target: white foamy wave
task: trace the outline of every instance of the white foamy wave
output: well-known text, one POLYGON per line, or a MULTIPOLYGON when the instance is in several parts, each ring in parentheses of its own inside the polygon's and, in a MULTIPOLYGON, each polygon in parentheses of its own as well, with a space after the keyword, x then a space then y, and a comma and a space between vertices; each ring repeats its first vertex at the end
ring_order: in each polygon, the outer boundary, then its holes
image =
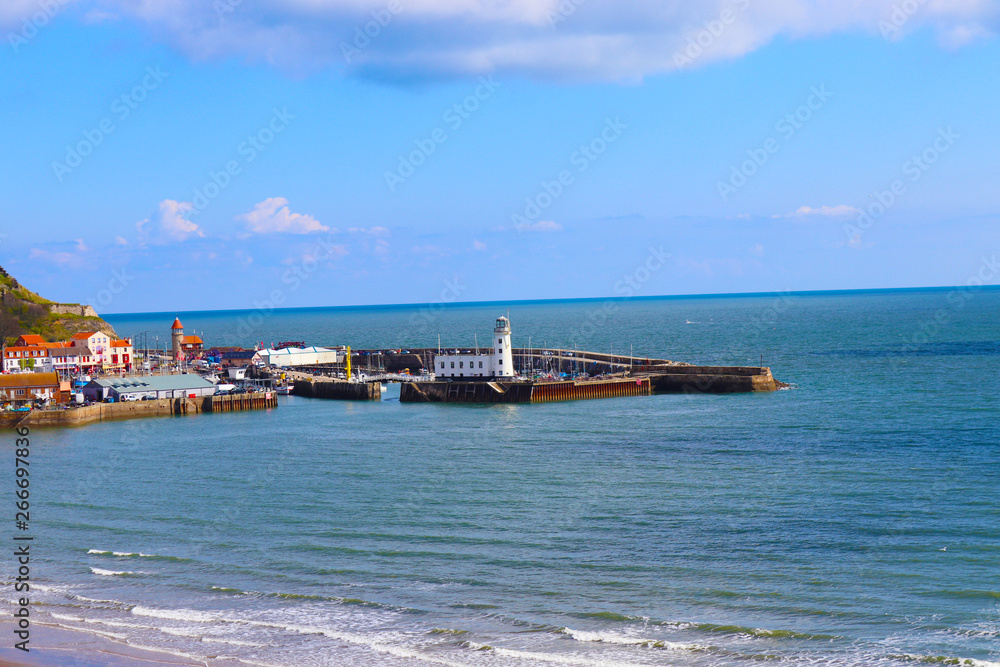
POLYGON ((100 569, 101 568, 90 567, 91 573, 101 576, 111 576, 132 575, 136 573, 129 571, 116 571, 100 569))
POLYGON ((180 629, 168 628, 155 628, 162 632, 175 636, 199 640, 199 641, 226 644, 236 646, 246 646, 260 648, 266 647, 268 645, 253 642, 210 636, 205 636, 196 632, 194 633, 180 629))
POLYGON ((62 586, 53 586, 31 582, 31 589, 43 592, 51 592, 63 594, 68 594, 72 587, 62 586))
POLYGON ((933 662, 937 663, 961 665, 965 667, 1000 667, 1000 662, 982 660, 966 658, 957 658, 934 656, 907 654, 903 654, 900 657, 911 661, 924 663, 933 662))
POLYGON ((690 651, 703 650, 707 647, 694 644, 686 644, 661 640, 638 637, 606 632, 596 632, 576 630, 564 626, 560 631, 578 641, 640 646, 652 648, 661 648, 673 650, 681 650, 690 651))
POLYGON ((48 614, 53 618, 63 620, 78 622, 85 622, 85 618, 66 614, 54 613, 48 614))
POLYGON ((507 649, 470 642, 465 642, 466 646, 475 650, 488 651, 498 656, 555 664, 570 665, 577 665, 581 667, 652 667, 647 664, 615 661, 602 658, 592 658, 569 656, 551 653, 544 653, 507 649))
POLYGON ((148 608, 140 606, 136 606, 131 609, 131 613, 138 616, 152 617, 173 620, 203 623, 213 623, 227 620, 219 615, 184 609, 169 610, 148 608))
POLYGON ((240 640, 220 638, 218 637, 201 637, 201 641, 208 642, 226 644, 236 646, 245 646, 255 648, 263 648, 269 645, 259 643, 240 640))
POLYGON ((100 599, 92 598, 77 594, 73 594, 69 596, 73 599, 81 601, 102 604, 119 605, 123 605, 128 604, 120 601, 108 599, 100 599))
MULTIPOLYGON (((202 656, 162 647, 149 646, 132 643, 128 645, 137 649, 152 652, 165 654, 183 658, 204 664, 210 658, 207 656, 202 656)), ((214 659, 220 660, 229 659, 237 659, 230 656, 225 656, 220 655, 211 657, 214 659)))
POLYGON ((109 555, 117 557, 136 557, 153 558, 158 557, 154 554, 147 554, 139 552, 128 552, 104 550, 93 549, 89 549, 86 554, 97 555, 109 555))
POLYGON ((375 652, 451 667, 470 667, 465 663, 458 663, 402 646, 383 643, 377 638, 356 633, 341 632, 317 626, 308 626, 258 621, 229 619, 233 621, 263 627, 268 627, 281 629, 302 634, 317 634, 341 641, 365 647, 375 652))
MULTIPOLYGON (((118 633, 115 633, 88 628, 80 627, 63 623, 54 623, 51 626, 98 636, 122 642, 127 641, 127 635, 118 633)), ((46 626, 50 624, 42 624, 46 626)))

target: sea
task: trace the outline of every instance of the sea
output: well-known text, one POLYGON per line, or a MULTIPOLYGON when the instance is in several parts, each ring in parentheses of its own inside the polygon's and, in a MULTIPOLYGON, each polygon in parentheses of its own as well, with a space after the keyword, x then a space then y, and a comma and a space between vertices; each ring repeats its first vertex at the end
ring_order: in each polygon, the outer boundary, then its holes
MULTIPOLYGON (((686 666, 1000 664, 1000 290, 968 288, 862 292, 134 314, 107 316, 119 334, 166 342, 174 315, 212 346, 290 341, 369 348, 462 347, 488 343, 496 316, 510 314, 515 347, 571 347, 713 365, 767 365, 789 388, 771 393, 712 395, 693 393, 530 405, 401 404, 393 384, 378 403, 282 397, 271 410, 111 422, 31 431, 32 619, 209 665, 686 666)), ((4 455, 13 468, 14 437, 3 437, 4 455)), ((13 598, 10 567, 2 593, 13 598)))

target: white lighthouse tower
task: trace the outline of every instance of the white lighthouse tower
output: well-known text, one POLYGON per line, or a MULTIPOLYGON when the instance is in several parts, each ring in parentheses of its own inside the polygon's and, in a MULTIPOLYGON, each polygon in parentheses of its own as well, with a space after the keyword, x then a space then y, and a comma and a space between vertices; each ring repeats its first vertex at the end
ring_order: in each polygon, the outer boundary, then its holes
POLYGON ((436 376, 440 378, 479 378, 486 380, 493 378, 512 378, 516 375, 513 360, 510 323, 507 317, 501 316, 497 318, 489 351, 469 350, 462 352, 456 349, 451 353, 435 354, 433 366, 436 376))
POLYGON ((493 348, 493 372, 495 377, 512 377, 514 373, 511 342, 511 332, 510 323, 507 317, 501 316, 497 318, 494 333, 495 342, 493 348))

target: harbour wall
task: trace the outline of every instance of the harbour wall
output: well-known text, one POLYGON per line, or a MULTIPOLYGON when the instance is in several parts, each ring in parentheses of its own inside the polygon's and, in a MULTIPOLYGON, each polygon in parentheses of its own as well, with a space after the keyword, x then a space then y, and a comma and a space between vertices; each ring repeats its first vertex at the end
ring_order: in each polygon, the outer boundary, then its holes
POLYGON ((369 400, 376 401, 381 400, 381 384, 377 382, 349 382, 296 380, 293 385, 291 393, 297 396, 342 400, 369 400))
POLYGON ((653 393, 733 393, 774 391, 786 385, 774 379, 769 367, 718 367, 670 366, 650 370, 649 375, 652 386, 653 393))
POLYGON ((277 398, 273 392, 257 392, 244 394, 190 398, 177 398, 115 403, 99 403, 94 405, 58 410, 35 410, 25 413, 0 413, 0 427, 11 428, 22 426, 36 427, 81 425, 100 421, 130 419, 135 418, 195 414, 203 412, 224 412, 271 408, 277 406, 277 398))
POLYGON ((652 393, 649 378, 625 378, 606 380, 550 382, 415 382, 403 383, 400 388, 400 402, 416 403, 422 402, 475 403, 534 403, 648 395, 652 393))

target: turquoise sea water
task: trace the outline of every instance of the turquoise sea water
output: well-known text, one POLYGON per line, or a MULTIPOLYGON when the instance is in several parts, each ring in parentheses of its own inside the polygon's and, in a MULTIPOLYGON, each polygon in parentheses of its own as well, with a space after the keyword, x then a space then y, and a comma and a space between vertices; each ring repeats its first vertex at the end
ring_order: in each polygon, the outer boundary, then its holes
MULTIPOLYGON (((656 396, 535 405, 400 405, 392 389, 381 404, 287 398, 275 410, 132 421, 33 431, 32 476, 37 619, 219 664, 316 665, 899 665, 955 661, 975 665, 1000 665, 1000 292, 919 292, 512 304, 514 345, 569 345, 710 364, 764 364, 794 388, 772 394, 656 396)), ((296 339, 361 348, 431 345, 472 345, 474 333, 486 341, 500 304, 439 309, 391 308, 286 311, 255 313, 179 313, 210 344, 296 339)), ((165 338, 174 314, 108 317, 122 335, 157 329, 165 338)))

